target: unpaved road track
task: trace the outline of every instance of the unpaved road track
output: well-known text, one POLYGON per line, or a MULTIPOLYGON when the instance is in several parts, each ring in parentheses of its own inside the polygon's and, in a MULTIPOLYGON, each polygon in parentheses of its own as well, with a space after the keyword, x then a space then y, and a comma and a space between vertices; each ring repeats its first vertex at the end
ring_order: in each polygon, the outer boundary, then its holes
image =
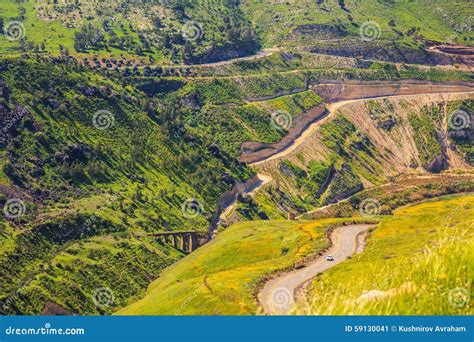
MULTIPOLYGON (((395 99, 407 99, 418 96, 427 95, 459 94, 474 95, 474 91, 467 92, 451 92, 418 94, 406 95, 399 95, 363 98, 359 99, 345 100, 327 104, 328 113, 310 125, 289 145, 279 152, 263 160, 248 165, 251 166, 255 166, 274 160, 282 158, 290 154, 315 132, 317 128, 326 122, 335 113, 344 106, 360 102, 390 98, 395 99)), ((262 181, 259 186, 257 186, 247 193, 251 195, 264 186, 272 181, 272 179, 269 175, 259 174, 257 175, 262 181)), ((226 216, 232 208, 227 208, 222 218, 226 216)))
POLYGON ((280 51, 280 49, 274 48, 267 48, 269 49, 264 49, 260 51, 259 51, 253 55, 248 56, 238 57, 230 59, 217 62, 206 63, 200 64, 187 65, 185 66, 202 67, 212 67, 217 66, 230 65, 237 62, 246 61, 252 61, 260 59, 271 56, 275 53, 280 51))
POLYGON ((332 247, 320 257, 303 268, 292 271, 268 281, 258 295, 258 299, 265 313, 271 315, 282 315, 289 314, 296 305, 295 294, 298 287, 309 281, 320 273, 344 261, 356 252, 357 244, 357 236, 366 231, 374 225, 361 224, 356 225, 342 226, 335 229, 331 235, 332 247), (329 255, 334 256, 335 261, 327 261, 325 257, 329 255))
POLYGON ((248 165, 254 166, 285 157, 291 153, 298 147, 309 137, 314 133, 316 129, 324 123, 338 110, 343 107, 350 104, 372 100, 377 100, 390 98, 391 99, 407 99, 419 96, 428 95, 464 94, 470 94, 474 96, 474 91, 467 92, 450 92, 418 94, 406 95, 399 95, 375 97, 347 100, 327 104, 328 113, 310 125, 289 145, 279 152, 263 160, 248 165))
MULTIPOLYGON (((272 178, 268 176, 261 174, 257 174, 257 176, 260 182, 249 188, 245 191, 242 193, 244 194, 252 196, 257 190, 261 188, 266 184, 272 181, 272 178)), ((220 215, 220 221, 225 221, 226 217, 231 213, 235 206, 237 200, 235 199, 220 215)), ((214 231, 217 226, 211 230, 214 231)))

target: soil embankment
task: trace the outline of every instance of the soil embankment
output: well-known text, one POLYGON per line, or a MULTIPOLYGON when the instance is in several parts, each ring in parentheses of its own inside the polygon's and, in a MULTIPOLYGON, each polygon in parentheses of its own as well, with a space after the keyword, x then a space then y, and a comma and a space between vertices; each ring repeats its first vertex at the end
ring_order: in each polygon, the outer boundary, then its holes
POLYGON ((324 104, 320 104, 296 118, 293 126, 288 130, 288 134, 281 140, 277 143, 268 143, 268 144, 250 141, 243 143, 241 148, 242 154, 239 159, 242 162, 250 164, 263 160, 283 150, 294 142, 301 134, 304 131, 313 123, 328 115, 329 113, 326 109, 324 104))
POLYGON ((467 66, 470 68, 474 68, 474 47, 470 46, 441 44, 439 45, 434 45, 427 49, 431 52, 437 53, 441 55, 449 56, 451 58, 456 62, 467 66))
POLYGON ((241 147, 242 153, 240 157, 240 161, 248 164, 254 164, 267 160, 273 156, 278 154, 290 147, 305 134, 309 127, 323 119, 335 110, 332 105, 336 102, 340 102, 385 97, 427 94, 450 93, 461 93, 474 91, 473 85, 469 83, 465 83, 461 82, 457 83, 452 82, 443 84, 429 83, 423 83, 419 81, 382 82, 357 82, 328 82, 319 84, 312 86, 313 90, 317 92, 328 104, 328 109, 323 103, 296 118, 293 127, 290 128, 287 135, 283 139, 276 143, 245 142, 241 147))
POLYGON ((442 84, 428 83, 414 80, 412 81, 388 82, 389 81, 367 82, 354 81, 336 82, 326 82, 315 85, 312 87, 326 102, 331 103, 342 101, 360 99, 368 99, 378 97, 393 96, 412 95, 421 94, 467 92, 474 90, 474 85, 466 82, 447 82, 442 84))
POLYGON ((267 176, 257 174, 257 175, 249 179, 245 182, 240 182, 234 185, 232 189, 222 194, 217 204, 217 209, 215 212, 208 231, 212 234, 215 233, 219 223, 223 218, 234 206, 236 202, 238 194, 250 194, 252 193, 266 183, 270 181, 270 178, 266 177, 267 176))

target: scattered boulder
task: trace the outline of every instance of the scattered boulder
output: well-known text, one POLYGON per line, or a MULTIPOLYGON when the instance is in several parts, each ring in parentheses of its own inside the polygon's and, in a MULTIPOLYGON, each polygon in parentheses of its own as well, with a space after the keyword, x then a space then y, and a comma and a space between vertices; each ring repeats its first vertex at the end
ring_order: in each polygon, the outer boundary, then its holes
POLYGON ((259 218, 261 218, 263 220, 269 220, 269 218, 265 212, 263 211, 259 211, 258 214, 259 218))
POLYGON ((378 127, 383 129, 387 131, 391 131, 391 130, 396 124, 396 122, 392 117, 381 122, 378 126, 378 127))
POLYGON ((197 94, 191 94, 181 98, 181 104, 186 107, 188 107, 194 110, 198 110, 201 109, 201 105, 197 96, 195 95, 197 94))
POLYGON ((433 173, 438 173, 448 168, 448 164, 446 158, 442 155, 438 155, 427 165, 425 167, 426 170, 433 173))
POLYGON ((82 162, 86 162, 91 159, 93 153, 92 149, 88 146, 82 143, 76 144, 70 144, 65 152, 55 152, 54 158, 57 162, 62 164, 67 162, 69 163, 77 161, 82 162))

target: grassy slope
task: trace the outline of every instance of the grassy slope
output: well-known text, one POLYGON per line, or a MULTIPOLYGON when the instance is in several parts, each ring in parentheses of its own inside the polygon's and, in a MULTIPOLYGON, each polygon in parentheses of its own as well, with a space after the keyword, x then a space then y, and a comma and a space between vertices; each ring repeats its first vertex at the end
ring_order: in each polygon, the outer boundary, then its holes
MULTIPOLYGON (((385 217, 369 239, 367 249, 361 254, 327 272, 315 281, 310 293, 314 301, 310 313, 321 314, 456 314, 472 312, 469 307, 460 309, 452 308, 447 300, 448 290, 458 287, 471 288, 473 265, 472 247, 473 243, 472 220, 474 197, 470 196, 448 197, 397 210, 394 216, 385 217), (396 296, 367 304, 356 300, 364 291, 375 289, 386 290, 396 288, 396 296), (351 279, 357 279, 348 287, 348 273, 351 279), (317 293, 326 293, 322 297, 317 293)), ((284 270, 307 254, 324 248, 326 241, 323 237, 326 227, 343 220, 327 219, 326 220, 293 222, 281 221, 238 223, 219 235, 216 240, 162 272, 161 277, 151 285, 145 297, 116 313, 122 315, 178 314, 251 314, 258 311, 253 295, 255 287, 264 276, 279 270, 284 270)), ((300 312, 307 313, 307 308, 301 307, 300 312)))
POLYGON ((252 314, 257 312, 257 306, 253 295, 255 287, 262 278, 273 272, 291 267, 293 263, 314 252, 327 247, 326 229, 335 224, 340 224, 345 221, 337 218, 317 221, 258 221, 238 223, 218 235, 217 239, 162 272, 161 276, 149 287, 147 294, 144 298, 119 311, 119 315, 180 314, 252 314))
POLYGON ((233 55, 250 53, 259 46, 237 5, 229 1, 207 2, 189 2, 165 4, 140 2, 135 4, 125 1, 101 2, 92 4, 82 0, 75 4, 59 2, 53 5, 45 1, 28 1, 19 3, 13 0, 4 0, 0 5, 0 17, 4 18, 5 25, 11 20, 21 21, 25 29, 25 42, 10 42, 0 34, 0 53, 17 53, 21 50, 33 50, 28 44, 34 47, 43 43, 45 48, 42 52, 48 52, 56 55, 60 53, 59 44, 72 55, 92 53, 100 57, 109 57, 147 60, 151 59, 168 64, 172 61, 179 62, 186 60, 198 61, 220 59, 223 54, 230 53, 229 58, 233 55), (76 51, 75 34, 88 25, 92 26, 94 32, 104 37, 97 40, 88 47, 76 51), (187 42, 183 33, 188 31, 192 38, 187 42))
MULTIPOLYGON (((156 115, 142 107, 146 100, 136 90, 120 85, 120 80, 105 77, 75 66, 60 63, 56 65, 33 61, 20 62, 16 61, 4 61, 7 71, 2 75, 11 92, 11 99, 7 104, 10 109, 23 104, 31 113, 31 118, 16 123, 11 132, 14 137, 11 144, 2 147, 2 151, 7 153, 12 169, 9 174, 15 176, 17 185, 33 184, 34 189, 41 188, 61 197, 73 197, 77 194, 63 190, 75 187, 87 194, 98 189, 113 192, 119 199, 115 202, 127 202, 137 194, 137 187, 141 189, 141 198, 120 208, 131 207, 139 210, 130 219, 145 219, 146 213, 139 213, 140 208, 163 206, 172 211, 164 214, 170 218, 178 213, 171 210, 176 204, 165 192, 157 197, 156 192, 175 190, 182 193, 182 200, 197 195, 191 188, 195 186, 200 188, 215 200, 219 194, 215 187, 205 190, 198 184, 186 186, 186 181, 195 177, 191 175, 202 162, 208 163, 206 172, 217 172, 219 162, 209 154, 203 152, 202 142, 194 141, 193 147, 188 146, 190 137, 186 136, 178 141, 165 129, 156 115), (49 157, 57 153, 67 153, 68 146, 75 144, 91 149, 90 156, 70 160, 81 167, 79 174, 70 175, 66 166, 71 166, 49 157), (98 110, 107 110, 115 117, 113 127, 102 132, 93 126, 92 117, 98 110), (44 162, 44 177, 33 177, 34 164, 39 165, 33 156, 44 162), (101 166, 97 172, 91 172, 87 166, 93 161, 99 162, 101 166), (197 153, 201 154, 193 165, 181 157, 185 155, 190 159, 197 153), (52 72, 56 77, 47 77, 52 72), (187 148, 183 153, 179 147, 187 148), (62 87, 60 94, 57 87, 62 87), (37 95, 34 99, 31 94, 37 95)), ((188 230, 192 225, 205 226, 204 222, 196 222, 185 228, 185 221, 181 220, 172 224, 188 230)), ((78 201, 74 209, 79 209, 88 203, 78 201)), ((196 178, 202 179, 203 174, 196 178)), ((170 123, 175 118, 169 118, 170 123)))
MULTIPOLYGON (((13 178, 17 178, 16 185, 32 187, 26 195, 29 217, 24 218, 22 223, 30 228, 36 216, 41 223, 58 223, 65 217, 70 220, 79 215, 96 216, 110 223, 114 232, 130 226, 132 231, 172 229, 193 229, 198 226, 205 230, 206 220, 202 217, 192 220, 184 220, 180 210, 181 203, 188 197, 204 198, 207 219, 220 192, 228 186, 218 181, 224 172, 229 172, 238 178, 245 176, 249 170, 242 170, 225 153, 237 154, 239 143, 249 137, 262 141, 276 141, 283 134, 272 129, 269 119, 270 112, 277 109, 285 109, 295 115, 319 102, 319 97, 307 92, 228 109, 236 117, 235 124, 229 122, 227 112, 217 111, 210 121, 206 116, 196 125, 187 126, 184 134, 177 139, 173 133, 175 128, 193 116, 194 111, 180 102, 183 96, 195 96, 202 102, 201 113, 206 113, 214 105, 236 98, 269 95, 267 85, 272 84, 272 91, 290 90, 303 84, 301 74, 288 80, 280 75, 266 75, 241 84, 238 80, 227 80, 228 88, 219 87, 219 82, 191 82, 174 94, 161 93, 158 97, 148 99, 119 75, 109 77, 64 61, 5 60, 2 67, 7 69, 2 76, 10 90, 11 98, 7 105, 10 109, 19 104, 26 106, 33 116, 16 124, 12 131, 15 147, 1 148, 2 164, 0 179, 7 188, 14 188, 13 178), (79 143, 91 148, 93 153, 87 160, 77 161, 73 171, 80 173, 71 178, 71 164, 64 165, 47 156, 67 153, 68 146, 79 143), (94 111, 105 108, 117 116, 112 130, 96 131, 90 123, 94 111), (206 145, 216 142, 225 154, 217 158, 206 152, 206 145), (29 198, 33 193, 42 194, 43 189, 49 191, 54 197, 46 201, 29 198), (46 174, 38 178, 34 176, 39 164, 46 174), (224 94, 214 98, 212 89, 224 90, 224 94), (99 171, 91 168, 92 162, 100 164, 99 171), (215 187, 216 183, 222 188, 218 191, 215 187), (93 90, 94 95, 84 94, 93 90), (145 177, 145 184, 138 180, 145 177), (234 134, 248 130, 246 134, 234 134), (32 122, 39 125, 32 128, 32 122)), ((38 265, 55 258, 51 254, 45 259, 44 255, 38 259, 27 257, 28 268, 12 262, 11 267, 17 268, 6 292, 13 290, 15 279, 29 279, 38 273, 38 265)), ((3 253, 21 250, 27 245, 17 245, 18 232, 13 224, 1 222, 3 253)), ((83 266, 69 258, 64 258, 71 266, 71 274, 76 272, 83 266)), ((49 250, 58 255, 59 251, 46 244, 42 251, 49 250)), ((34 312, 41 310, 41 299, 34 303, 34 312)), ((274 217, 272 209, 269 205, 269 216, 274 217)), ((5 195, 0 198, 2 202, 9 197, 5 195)), ((53 271, 47 270, 39 272, 46 274, 53 271)))
MULTIPOLYGON (((328 0, 318 5, 316 1, 308 0, 279 3, 272 1, 251 0, 236 6, 234 1, 186 2, 162 5, 157 2, 135 4, 122 1, 97 3, 93 5, 80 1, 80 6, 61 3, 53 5, 43 1, 29 1, 18 3, 13 0, 4 0, 0 5, 0 16, 7 22, 13 19, 23 22, 27 34, 26 41, 35 46, 44 43, 46 52, 59 54, 59 44, 75 55, 74 36, 84 26, 91 24, 96 32, 100 32, 105 38, 94 47, 83 51, 105 57, 124 58, 147 61, 151 59, 167 64, 184 60, 197 61, 227 58, 240 53, 248 54, 259 46, 255 34, 263 45, 270 47, 276 44, 285 45, 306 45, 327 39, 338 41, 341 37, 333 32, 335 28, 344 32, 345 37, 358 37, 360 25, 368 21, 375 21, 381 28, 381 40, 412 44, 415 36, 420 35, 428 39, 472 44, 473 35, 470 29, 470 1, 439 2, 433 7, 428 0, 412 2, 403 2, 370 0, 364 1, 344 1, 328 0), (186 22, 199 22, 200 37, 195 41, 184 41, 182 31, 186 22), (308 35, 292 34, 294 30, 303 25, 324 25, 308 35), (417 28, 416 35, 409 32, 417 28)), ((10 43, 0 35, 0 53, 18 53, 19 42, 10 43)))
MULTIPOLYGON (((433 68, 423 70, 416 67, 410 66, 399 71, 394 68, 392 64, 382 64, 381 68, 360 68, 314 69, 277 72, 273 70, 256 71, 254 75, 235 75, 231 77, 223 77, 197 78, 189 80, 182 88, 175 93, 176 97, 193 96, 200 105, 199 115, 187 119, 193 124, 187 126, 195 135, 210 136, 219 145, 229 153, 236 157, 241 154, 240 147, 243 142, 249 140, 270 143, 279 141, 286 132, 276 129, 271 123, 271 113, 280 110, 288 111, 292 116, 296 116, 320 103, 320 98, 309 91, 304 91, 297 94, 289 95, 266 101, 247 103, 250 101, 284 92, 294 92, 305 88, 307 81, 314 83, 332 79, 371 80, 386 80, 415 79, 435 81, 458 80, 468 81, 472 80, 472 74, 453 71, 446 71, 433 68)), ((137 77, 132 80, 138 84, 153 84, 153 80, 137 77)), ((155 102, 160 101, 160 95, 156 95, 155 102)), ((173 77, 177 80, 182 78, 173 77)))
MULTIPOLYGON (((335 27, 342 24, 348 34, 358 35, 360 25, 367 21, 375 21, 381 26, 381 39, 394 39, 407 42, 411 39, 405 32, 414 27, 419 28, 419 33, 428 39, 443 41, 454 40, 465 43, 471 41, 473 37, 468 28, 473 23, 468 20, 471 13, 470 1, 437 1, 435 7, 429 0, 417 1, 383 1, 377 0, 355 1, 348 0, 344 1, 333 0, 319 1, 307 0, 282 2, 251 0, 242 5, 243 11, 252 21, 258 34, 268 47, 277 44, 292 44, 291 39, 288 43, 288 38, 295 28, 301 25, 322 24, 335 27), (395 30, 405 33, 403 37, 398 36, 395 30), (389 26, 390 20, 394 20, 395 26, 389 26), (341 6, 342 2, 345 6, 345 11, 341 6)), ((324 35, 313 35, 309 41, 325 40, 324 35)))
MULTIPOLYGON (((244 98, 271 95, 278 91, 299 88, 307 79, 336 78, 382 79, 389 78, 471 79, 473 75, 450 72, 424 72, 408 66, 399 73, 390 65, 376 65, 367 70, 357 69, 326 70, 324 65, 276 61, 277 67, 285 71, 299 67, 313 69, 294 73, 268 74, 230 80, 236 83, 214 98, 216 88, 222 91, 222 83, 212 85, 206 84, 196 92, 206 98, 205 104, 218 105, 239 100, 241 107, 229 109, 235 121, 229 123, 227 109, 218 109, 218 121, 204 127, 188 127, 181 138, 172 139, 173 130, 184 118, 192 116, 194 112, 179 102, 180 92, 173 102, 165 94, 150 105, 165 106, 163 112, 150 107, 147 98, 118 76, 109 78, 86 69, 70 68, 56 61, 49 64, 26 59, 10 62, 13 67, 4 73, 2 61, 2 76, 12 91, 12 101, 6 104, 11 108, 19 104, 26 106, 32 115, 12 128, 13 142, 10 146, 0 146, 0 185, 10 192, 19 188, 27 203, 29 214, 17 223, 0 219, 1 272, 6 284, 1 300, 12 294, 15 302, 10 312, 39 314, 46 299, 56 299, 63 307, 83 313, 97 312, 90 299, 91 286, 107 285, 112 286, 120 305, 133 296, 139 295, 150 279, 155 277, 161 269, 181 256, 177 251, 156 244, 140 235, 147 230, 206 228, 207 221, 201 217, 195 220, 184 220, 180 211, 181 202, 188 197, 199 197, 212 207, 217 197, 229 185, 220 183, 221 174, 228 171, 239 179, 249 175, 226 156, 221 161, 206 152, 207 144, 216 137, 221 149, 236 155, 240 142, 249 138, 262 141, 277 141, 282 134, 271 129, 268 118, 271 110, 285 107, 294 115, 319 101, 313 96, 302 98, 297 95, 246 106, 244 98), (55 230, 60 235, 66 230, 80 230, 84 217, 98 221, 104 230, 93 231, 91 236, 59 243, 44 240, 44 231, 33 231, 40 223, 46 231, 55 230), (71 165, 62 165, 50 157, 56 153, 65 154, 70 145, 79 143, 93 149, 91 159, 71 165), (117 114, 114 129, 103 132, 95 131, 90 124, 93 111, 105 108, 117 114), (129 257, 137 260, 134 275, 115 284, 116 275, 129 269, 130 265, 120 261, 129 257), (18 296, 15 288, 21 281, 33 281, 21 291, 25 296, 18 296), (86 96, 79 87, 99 88, 95 94, 86 96), (46 174, 37 177, 41 167, 46 174), (66 288, 74 288, 75 293, 67 292, 66 288)), ((46 52, 57 53, 60 44, 73 52, 73 35, 79 28, 67 29, 58 21, 48 22, 37 19, 32 0, 19 4, 12 0, 0 3, 0 17, 19 20, 26 26, 27 42, 37 45, 44 41, 46 52), (19 7, 25 8, 25 17, 19 17, 19 7)), ((230 13, 227 8, 209 12, 207 7, 186 8, 184 17, 167 16, 165 24, 172 34, 178 33, 185 18, 203 21, 204 39, 191 48, 191 54, 203 56, 214 43, 219 50, 229 43, 226 28, 228 17, 245 26, 239 13, 230 13)), ((109 49, 89 52, 107 56, 113 54, 137 58, 139 39, 137 32, 128 26, 132 21, 119 16, 123 29, 114 24, 112 28, 119 36, 130 36, 136 46, 127 50, 109 49)), ((421 31, 427 38, 444 40, 453 30, 431 15, 424 15, 421 19, 425 25, 421 31)), ((181 61, 185 49, 178 36, 170 51, 160 50, 155 47, 144 54, 161 62, 181 61)), ((302 18, 289 11, 282 3, 278 9, 295 17, 295 24, 325 21, 345 13, 333 6, 336 11, 326 17, 302 18)), ((407 30, 415 20, 410 13, 414 4, 405 8, 396 7, 398 30, 402 24, 407 30)), ((384 19, 380 22, 385 33, 392 8, 370 0, 367 5, 376 6, 384 19)), ((18 53, 18 43, 10 43, 0 34, 0 53, 18 53)), ((260 64, 256 62, 240 62, 241 73, 260 73, 260 64)), ((364 18, 365 7, 357 8, 345 1, 358 22, 364 18)), ((456 17, 464 11, 463 3, 439 5, 453 10, 456 17)), ((257 25, 275 24, 270 17, 257 25)), ((266 36, 267 45, 281 40, 266 36)), ((11 195, 0 194, 0 204, 11 195)), ((140 24, 143 13, 134 14, 140 24)), ((208 219, 213 208, 205 208, 208 219)), ((350 32, 357 34, 358 29, 355 25, 350 32)), ((305 7, 315 4, 301 2, 305 7)), ((100 18, 94 25, 102 25, 100 18)), ((460 39, 466 35, 456 34, 460 39)))
POLYGON ((391 315, 426 315, 473 314, 472 306, 468 305, 457 308, 449 304, 448 297, 451 290, 457 288, 464 288, 472 298, 472 285, 474 266, 474 196, 448 197, 414 206, 396 210, 393 217, 386 218, 372 234, 363 253, 332 269, 314 281, 309 293, 310 308, 301 306, 300 313, 322 314, 391 315), (371 296, 369 291, 383 291, 373 299, 363 299, 371 296))
POLYGON ((474 136, 474 123, 472 119, 472 115, 474 107, 474 101, 465 103, 452 105, 449 109, 449 114, 447 120, 453 119, 458 110, 460 110, 466 113, 470 113, 471 120, 466 121, 470 124, 465 125, 461 131, 465 134, 461 136, 456 136, 455 133, 458 133, 455 127, 448 126, 448 136, 450 136, 451 140, 457 147, 459 152, 463 155, 465 160, 472 165, 474 165, 474 146, 473 142, 474 136))
MULTIPOLYGON (((437 137, 447 123, 443 121, 441 115, 444 109, 441 104, 434 103, 419 109, 405 109, 408 115, 395 111, 392 102, 367 101, 365 111, 358 112, 357 116, 363 115, 365 123, 373 122, 377 130, 369 130, 357 123, 354 117, 344 115, 340 113, 322 124, 314 138, 314 143, 307 145, 297 153, 293 152, 290 157, 260 170, 261 173, 269 172, 279 185, 260 193, 257 197, 257 202, 260 208, 268 208, 268 196, 273 201, 299 212, 304 212, 318 206, 323 205, 338 195, 356 187, 364 180, 367 189, 367 181, 375 185, 385 184, 390 177, 400 174, 400 167, 404 168, 404 172, 413 171, 418 165, 418 161, 411 167, 405 164, 385 164, 386 153, 398 154, 400 150, 413 156, 413 160, 421 159, 421 166, 427 170, 435 158, 441 156, 441 147, 437 137), (311 178, 309 171, 310 163, 323 161, 333 165, 338 173, 320 197, 316 196, 320 188, 313 182, 315 189, 307 185, 311 178), (399 136, 409 136, 413 137, 415 150, 403 149, 410 145, 398 145, 399 136), (388 146, 379 146, 380 135, 387 139, 391 139, 395 142, 388 146), (382 123, 392 121, 393 125, 390 129, 381 128, 382 123), (291 165, 295 170, 288 172, 283 167, 285 163, 291 165), (281 190, 288 196, 284 198, 277 190, 281 190)), ((449 114, 459 108, 470 109, 471 100, 451 101, 447 103, 449 114)), ((468 146, 469 139, 465 138, 459 141, 468 146)))
MULTIPOLYGON (((173 230, 206 230, 219 195, 231 187, 222 180, 222 175, 236 168, 243 171, 242 166, 222 153, 218 156, 208 153, 206 144, 188 134, 177 140, 163 124, 157 113, 145 108, 146 99, 136 90, 122 84, 120 79, 110 78, 68 62, 12 59, 1 60, 3 96, 0 100, 2 126, 12 127, 7 131, 8 140, 1 142, 0 202, 2 206, 8 198, 22 198, 27 206, 26 215, 16 220, 9 220, 0 215, 0 272, 3 281, 0 296, 0 311, 11 313, 40 313, 46 301, 55 301, 66 309, 81 313, 98 313, 92 304, 90 286, 109 286, 116 292, 117 303, 140 293, 159 271, 183 255, 172 248, 159 245, 143 235, 154 231, 173 230), (181 207, 187 198, 201 198, 204 214, 188 220, 182 213, 181 207), (98 130, 93 126, 92 117, 97 110, 108 110, 116 118, 110 129, 98 130), (29 114, 20 120, 8 121, 17 106, 23 106, 29 114), (117 284, 115 276, 132 267, 137 270, 117 284), (29 284, 22 290, 23 296, 18 296, 15 290, 25 282, 29 284), (121 261, 128 256, 136 260, 132 266, 121 261), (5 302, 11 303, 6 307, 1 306, 5 302)), ((170 117, 167 121, 171 127, 176 117, 170 117)))
MULTIPOLYGON (((25 8, 25 15, 20 17, 19 5, 13 0, 4 0, 0 5, 0 17, 4 18, 5 27, 10 20, 20 21, 23 23, 28 39, 36 44, 45 43, 46 50, 51 51, 59 52, 59 44, 73 52, 73 44, 74 30, 67 29, 61 25, 58 21, 49 22, 38 19, 34 12, 34 3, 29 1, 21 4, 20 7, 25 8)), ((0 36, 0 54, 11 53, 18 53, 17 48, 20 43, 8 41, 2 33, 0 36)))

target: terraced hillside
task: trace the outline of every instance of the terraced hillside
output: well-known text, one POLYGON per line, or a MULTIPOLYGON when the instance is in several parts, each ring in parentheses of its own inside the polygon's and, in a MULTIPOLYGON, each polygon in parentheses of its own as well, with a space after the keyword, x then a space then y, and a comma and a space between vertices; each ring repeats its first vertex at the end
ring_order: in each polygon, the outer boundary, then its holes
POLYGON ((303 212, 317 205, 324 205, 342 200, 363 189, 387 183, 402 175, 428 175, 445 170, 456 170, 464 172, 472 169, 472 152, 467 145, 472 146, 472 127, 468 125, 459 131, 451 124, 453 116, 463 116, 472 111, 472 92, 467 94, 398 96, 371 100, 355 100, 341 101, 339 110, 335 104, 332 114, 318 122, 296 142, 301 142, 255 166, 258 172, 271 177, 274 181, 267 191, 262 192, 253 199, 254 206, 259 210, 271 212, 275 210, 303 212))
MULTIPOLYGON (((4 59, 1 64, 2 76, 2 200, 5 207, 11 199, 19 199, 24 215, 19 218, 2 217, 2 273, 7 280, 2 299, 4 313, 70 312, 83 313, 112 311, 114 307, 94 308, 92 289, 107 285, 131 265, 141 269, 114 286, 117 306, 144 292, 149 281, 158 276, 162 268, 182 257, 184 253, 167 244, 161 245, 148 234, 170 230, 206 230, 214 218, 220 196, 235 185, 253 176, 254 172, 237 160, 240 146, 246 139, 270 143, 280 140, 288 131, 272 124, 272 113, 279 110, 294 115, 295 124, 314 108, 324 106, 322 98, 309 88, 310 83, 300 75, 284 77, 285 72, 266 76, 239 76, 248 81, 242 84, 238 78, 187 79, 182 77, 156 79, 135 77, 93 71, 77 64, 74 60, 44 57, 24 60, 4 59), (123 263, 129 253, 150 263, 123 263), (191 206, 191 217, 186 216, 186 204, 191 206), (105 269, 116 269, 105 276, 105 269)), ((239 219, 262 217, 282 217, 288 209, 310 208, 320 200, 310 199, 302 205, 293 199, 280 203, 294 188, 288 187, 274 193, 273 187, 254 202, 241 198, 237 208, 239 219)), ((380 185, 390 174, 366 172, 362 166, 355 174, 344 162, 346 155, 341 154, 337 166, 338 175, 353 180, 354 187, 360 187, 361 179, 380 185)), ((315 178, 297 186, 316 191, 331 166, 331 157, 324 161, 316 156, 310 166, 315 178)), ((433 69, 434 75, 450 79, 470 75, 433 69)), ((346 118, 335 117, 346 124, 337 124, 337 129, 356 129, 346 118)), ((462 137, 456 136, 468 157, 471 145, 462 137)), ((441 127, 444 119, 429 116, 427 120, 441 127)), ((339 192, 336 180, 324 196, 339 192)), ((348 68, 347 72, 366 73, 365 68, 348 68)), ((320 145, 332 143, 330 134, 320 145)), ((374 132, 385 132, 374 124, 374 132)), ((287 168, 295 168, 291 161, 287 168)), ((423 134, 430 137, 431 130, 423 134)))
POLYGON ((97 309, 93 304, 89 287, 96 288, 103 284, 115 284, 117 302, 139 293, 163 268, 182 256, 183 252, 159 244, 147 235, 156 231, 179 230, 207 231, 219 196, 236 182, 249 177, 253 174, 235 159, 190 134, 176 136, 172 125, 163 124, 180 116, 179 108, 174 112, 161 113, 151 108, 145 96, 137 90, 122 84, 120 79, 105 77, 73 63, 52 58, 47 60, 25 60, 9 59, 1 61, 0 102, 1 141, 0 198, 4 212, 0 219, 1 235, 1 266, 2 288, 0 296, 4 313, 41 313, 52 302, 66 310, 79 313, 94 313, 97 309))
MULTIPOLYGON (((174 313, 251 314, 259 311, 255 296, 262 281, 277 272, 301 265, 300 259, 321 251, 329 244, 326 234, 335 224, 372 221, 357 214, 365 200, 378 200, 377 214, 390 214, 401 206, 444 195, 473 192, 473 96, 472 19, 469 1, 446 2, 369 0, 365 1, 306 0, 298 1, 93 1, 5 0, 0 2, 0 235, 0 314, 49 314, 174 313), (305 221, 292 221, 294 214, 304 215, 305 221)), ((382 227, 397 221, 397 216, 383 219, 382 227)))

